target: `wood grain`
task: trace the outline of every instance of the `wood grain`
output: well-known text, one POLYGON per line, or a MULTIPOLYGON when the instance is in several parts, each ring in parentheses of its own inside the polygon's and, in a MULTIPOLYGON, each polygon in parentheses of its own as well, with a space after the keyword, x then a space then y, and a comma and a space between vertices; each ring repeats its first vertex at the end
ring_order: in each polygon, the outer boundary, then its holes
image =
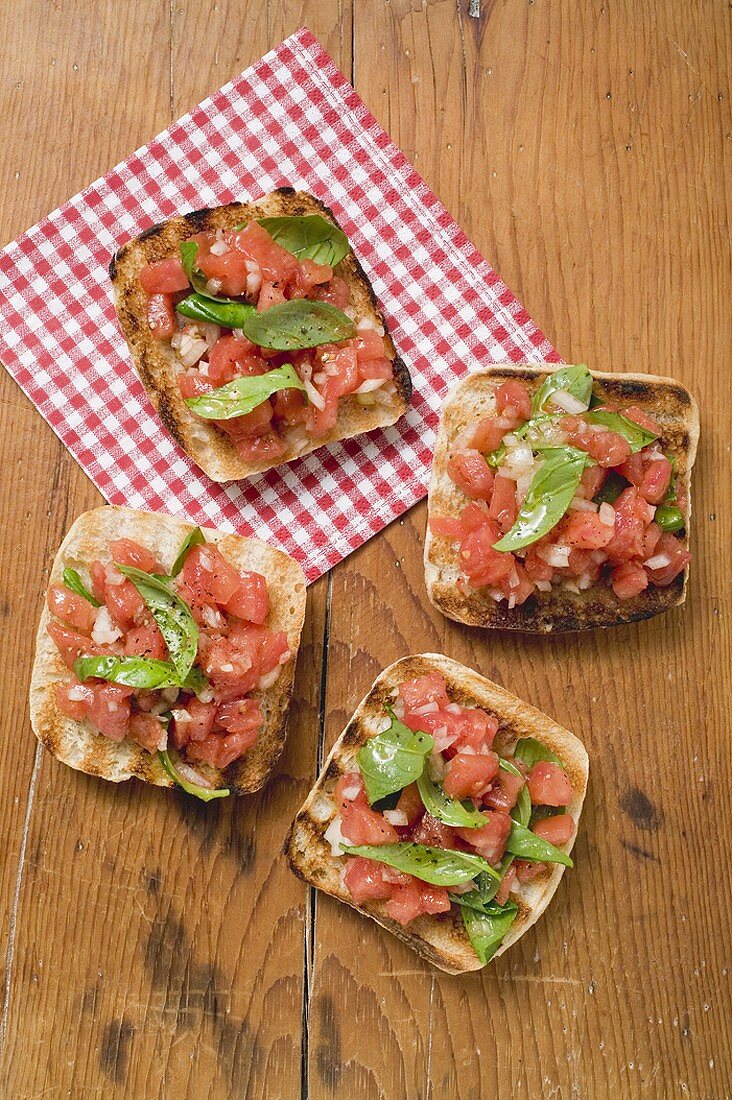
POLYGON ((0 526, 4 709, 0 763, 0 898, 2 978, 0 1096, 221 1097, 402 1098, 671 1097, 716 1100, 732 1096, 730 881, 730 611, 730 352, 730 13, 723 3, 482 0, 480 19, 469 18, 467 0, 251 3, 245 0, 40 5, 23 0, 0 12, 3 56, 0 237, 11 238, 305 22, 316 33, 381 121, 568 360, 676 375, 693 389, 702 405, 702 445, 694 488, 694 564, 687 608, 648 623, 582 638, 526 639, 468 630, 441 618, 426 602, 421 563, 425 510, 419 506, 312 588, 287 753, 269 789, 244 803, 205 808, 131 784, 116 788, 69 771, 35 750, 24 699, 32 655, 28 623, 39 609, 51 558, 70 520, 99 497, 10 379, 0 377, 0 526), (582 736, 591 755, 591 784, 572 872, 539 925, 483 975, 455 978, 431 971, 397 941, 338 904, 307 891, 283 867, 281 840, 322 756, 382 666, 420 649, 445 651, 521 695, 582 736))

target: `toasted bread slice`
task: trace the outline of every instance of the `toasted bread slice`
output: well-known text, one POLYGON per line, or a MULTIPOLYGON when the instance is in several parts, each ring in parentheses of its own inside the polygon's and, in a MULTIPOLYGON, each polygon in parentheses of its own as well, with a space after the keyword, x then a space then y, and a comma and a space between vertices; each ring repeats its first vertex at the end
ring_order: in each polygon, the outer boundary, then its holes
POLYGON ((333 212, 313 196, 284 186, 255 202, 239 203, 182 214, 150 228, 121 247, 113 257, 109 269, 114 288, 119 322, 141 379, 168 432, 213 481, 223 482, 240 479, 302 456, 330 442, 354 436, 395 423, 406 410, 411 396, 411 380, 406 365, 398 356, 371 284, 352 250, 336 267, 336 273, 349 284, 355 321, 370 320, 385 328, 385 348, 393 366, 394 394, 389 404, 361 405, 354 396, 340 399, 337 423, 326 436, 308 441, 304 448, 290 449, 281 460, 247 463, 239 457, 229 437, 213 424, 202 420, 190 411, 179 391, 175 355, 168 341, 154 339, 147 322, 147 299, 139 280, 140 270, 150 262, 179 254, 179 244, 194 234, 207 230, 228 229, 260 217, 320 214, 337 225, 333 212))
MULTIPOLYGON (((453 442, 463 430, 495 411, 495 389, 509 377, 524 380, 531 390, 537 389, 544 377, 560 368, 556 363, 531 365, 494 365, 474 372, 451 389, 445 403, 437 438, 428 501, 428 517, 424 551, 426 585, 430 601, 448 618, 473 626, 538 633, 565 632, 615 625, 645 619, 685 603, 688 567, 666 588, 649 585, 639 596, 619 601, 609 586, 601 582, 578 594, 560 588, 532 596, 523 604, 509 609, 505 600, 498 603, 483 589, 463 591, 456 585, 461 572, 457 551, 449 539, 431 534, 428 518, 435 515, 458 517, 469 500, 448 476, 447 467, 453 442)), ((633 404, 647 411, 662 427, 661 442, 666 453, 675 457, 677 482, 687 496, 691 515, 690 479, 699 437, 699 415, 697 403, 684 386, 670 378, 641 374, 615 374, 592 372, 595 395, 610 401, 633 404)), ((688 524, 683 542, 689 546, 688 524)))
MULTIPOLYGON (((271 689, 251 694, 259 699, 265 722, 254 747, 223 771, 197 764, 195 769, 209 778, 215 787, 228 787, 236 794, 252 793, 263 786, 284 749, 287 711, 293 683, 306 600, 305 580, 300 566, 290 557, 260 541, 204 528, 205 537, 238 569, 254 571, 266 577, 270 598, 269 629, 286 631, 291 655, 271 689)), ((116 743, 95 731, 87 721, 76 721, 60 712, 56 700, 56 685, 68 682, 71 676, 46 628, 51 618, 45 605, 38 630, 30 693, 31 724, 38 739, 56 758, 73 768, 115 782, 136 778, 165 788, 175 785, 160 763, 158 755, 147 752, 128 739, 116 743)), ((189 523, 167 516, 109 506, 84 513, 75 521, 60 547, 51 570, 50 583, 62 581, 63 569, 70 566, 86 577, 92 560, 110 561, 110 541, 128 537, 149 548, 166 569, 170 569, 183 542, 192 529, 189 523)))
MULTIPOLYGON (((354 768, 357 751, 381 729, 386 706, 392 704, 400 683, 436 671, 444 676, 451 702, 480 707, 500 721, 494 747, 504 756, 520 737, 534 737, 560 756, 575 794, 567 810, 578 823, 587 785, 589 764, 585 748, 577 738, 542 713, 460 663, 440 654, 423 654, 403 658, 382 671, 330 752, 319 778, 296 817, 284 847, 294 873, 308 883, 368 915, 440 969, 454 974, 482 967, 468 939, 460 914, 455 904, 447 914, 417 916, 406 928, 388 916, 385 902, 354 903, 340 876, 346 860, 333 856, 324 835, 336 812, 332 793, 339 778, 354 768)), ((565 867, 558 864, 547 868, 529 884, 517 885, 510 895, 520 911, 496 955, 502 954, 538 920, 557 889, 565 867)), ((564 848, 570 852, 573 841, 564 848)))

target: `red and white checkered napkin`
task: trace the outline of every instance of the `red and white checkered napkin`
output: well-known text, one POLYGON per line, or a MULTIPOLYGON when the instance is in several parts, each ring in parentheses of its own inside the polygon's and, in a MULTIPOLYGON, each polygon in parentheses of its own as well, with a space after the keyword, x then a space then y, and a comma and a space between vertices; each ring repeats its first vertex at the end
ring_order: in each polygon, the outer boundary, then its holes
POLYGON ((485 362, 554 359, 551 346, 378 124, 310 32, 304 28, 0 253, 0 359, 106 498, 112 503, 164 512, 274 542, 302 562, 310 581, 338 562, 425 495, 439 407, 451 383, 485 362), (334 210, 373 282, 415 386, 412 408, 397 426, 323 448, 292 464, 228 486, 215 485, 188 459, 163 428, 136 375, 116 321, 107 267, 113 251, 131 236, 177 212, 257 197, 285 184, 311 191, 334 210))

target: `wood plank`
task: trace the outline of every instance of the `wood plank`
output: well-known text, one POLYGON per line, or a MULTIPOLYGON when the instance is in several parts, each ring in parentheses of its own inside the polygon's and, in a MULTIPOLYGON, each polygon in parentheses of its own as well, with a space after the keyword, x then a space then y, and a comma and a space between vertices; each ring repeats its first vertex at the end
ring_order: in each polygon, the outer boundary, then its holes
POLYGON ((310 1095, 325 1097, 347 1090, 364 1097, 475 1097, 495 1094, 500 1079, 514 1096, 727 1096, 731 1087, 729 881, 717 873, 730 856, 729 743, 725 701, 730 685, 729 586, 722 568, 730 539, 729 486, 713 474, 728 457, 730 429, 726 365, 732 348, 724 307, 730 291, 730 181, 722 159, 731 128, 725 59, 730 54, 726 12, 704 4, 586 5, 574 10, 542 0, 526 5, 482 3, 483 18, 455 20, 453 5, 413 5, 405 0, 380 8, 359 7, 355 27, 357 88, 565 356, 600 369, 637 369, 674 374, 689 384, 702 402, 704 439, 695 483, 694 566, 688 607, 652 622, 585 637, 543 640, 471 631, 444 621, 426 605, 421 564, 424 506, 334 570, 327 708, 329 745, 380 667, 404 653, 436 649, 463 660, 550 713, 585 739, 592 761, 590 793, 571 872, 542 922, 483 976, 456 978, 435 974, 392 938, 327 898, 318 899, 311 1008, 310 1095))
MULTIPOLYGON (((302 799, 314 767, 327 581, 311 588, 287 752, 267 790, 247 801, 207 807, 130 783, 116 788, 69 771, 41 753, 26 831, 26 855, 21 878, 9 874, 10 908, 15 910, 0 1093, 19 1096, 93 1095, 116 1096, 295 1096, 300 1090, 306 892, 286 869, 280 849, 288 823, 302 799)), ((250 63, 308 18, 308 4, 281 10, 269 4, 265 26, 260 7, 204 3, 183 8, 153 2, 124 9, 104 3, 70 21, 64 12, 40 33, 40 12, 13 23, 13 51, 39 71, 23 105, 37 130, 32 144, 17 154, 35 188, 43 177, 43 148, 65 106, 83 103, 85 132, 75 160, 77 174, 58 179, 61 194, 28 200, 17 221, 8 224, 7 237, 159 130, 171 118, 250 63), (54 117, 42 80, 44 60, 35 46, 53 42, 67 69, 54 117), (108 106, 111 98, 124 105, 107 133, 108 106), (98 57, 109 57, 110 69, 101 72, 98 57)), ((6 380, 13 411, 5 423, 9 434, 18 423, 45 441, 36 454, 11 451, 8 433, 5 453, 18 467, 23 460, 34 491, 28 552, 19 559, 15 579, 32 576, 34 607, 40 606, 45 571, 65 526, 97 496, 31 408, 6 380), (59 454, 60 477, 75 479, 81 490, 63 495, 48 478, 48 451, 59 454)), ((16 596, 11 605, 13 638, 27 631, 27 606, 16 596)), ((321 4, 312 22, 334 25, 336 5, 321 4)), ((33 758, 33 737, 26 726, 18 759, 33 758)), ((19 798, 28 785, 29 766, 17 779, 19 798)), ((11 814, 16 833, 23 824, 22 805, 11 814)), ((27 677, 14 688, 23 708, 27 677)), ((66 151, 73 119, 57 141, 66 151)), ((9 511, 14 498, 6 481, 4 503, 9 511)), ((15 836, 7 851, 15 857, 20 842, 15 836)), ((23 654, 30 666, 30 640, 25 638, 23 654)))

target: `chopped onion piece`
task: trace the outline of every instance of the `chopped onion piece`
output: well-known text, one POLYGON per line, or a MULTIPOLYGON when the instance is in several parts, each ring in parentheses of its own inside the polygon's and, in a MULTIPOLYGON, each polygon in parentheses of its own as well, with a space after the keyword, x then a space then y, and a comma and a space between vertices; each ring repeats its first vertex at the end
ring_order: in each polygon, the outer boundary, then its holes
POLYGON ((668 554, 662 553, 649 559, 643 563, 646 568, 653 570, 664 568, 671 563, 671 558, 668 554))
POLYGON ((384 818, 393 826, 405 826, 409 824, 407 814, 401 811, 395 809, 393 810, 385 810, 383 813, 384 818))
POLYGON ((571 414, 577 414, 587 410, 588 405, 567 391, 557 390, 551 394, 549 399, 550 403, 555 405, 567 412, 571 414))
POLYGON ((602 524, 609 527, 614 527, 615 519, 615 510, 611 503, 604 502, 600 505, 599 512, 599 517, 602 524))

